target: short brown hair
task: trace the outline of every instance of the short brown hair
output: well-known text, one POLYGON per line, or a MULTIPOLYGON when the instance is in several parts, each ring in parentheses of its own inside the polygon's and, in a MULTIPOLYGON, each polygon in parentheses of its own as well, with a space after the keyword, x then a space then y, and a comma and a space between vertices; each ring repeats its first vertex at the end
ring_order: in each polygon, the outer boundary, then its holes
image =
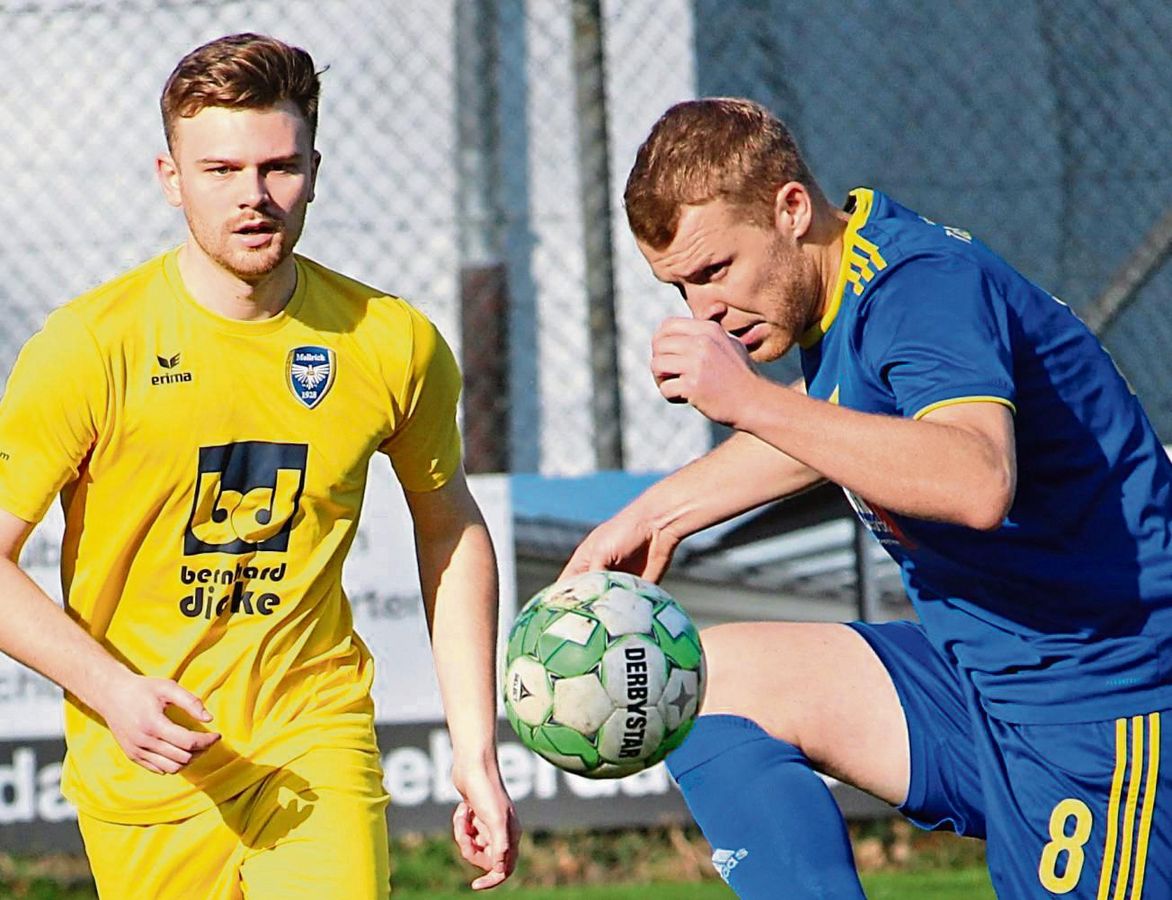
POLYGON ((178 118, 192 117, 206 107, 225 107, 241 109, 265 109, 286 101, 294 102, 309 124, 311 137, 316 133, 320 81, 312 59, 308 52, 271 37, 248 32, 218 38, 189 52, 177 65, 165 84, 160 103, 168 148, 172 148, 174 124, 178 118))
POLYGON ((706 98, 677 103, 662 115, 639 150, 625 187, 624 198, 629 224, 636 238, 656 249, 665 249, 675 236, 682 207, 721 199, 742 208, 750 222, 765 226, 772 224, 775 193, 786 182, 797 181, 806 186, 816 198, 822 195, 785 124, 760 104, 740 98, 706 98))

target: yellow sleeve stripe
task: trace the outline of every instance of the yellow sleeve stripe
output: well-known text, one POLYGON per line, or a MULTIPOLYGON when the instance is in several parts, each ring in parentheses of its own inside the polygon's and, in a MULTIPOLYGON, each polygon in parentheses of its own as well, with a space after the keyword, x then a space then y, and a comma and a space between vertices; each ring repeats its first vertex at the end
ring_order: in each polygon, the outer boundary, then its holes
POLYGON ((970 403, 985 403, 989 402, 1001 404, 1007 407, 1016 415, 1016 406, 1010 401, 1002 397, 981 395, 973 395, 971 396, 957 397, 935 402, 924 407, 914 414, 913 419, 920 419, 932 412, 945 407, 970 403))
MULTIPOLYGON (((864 252, 866 255, 879 257, 880 262, 879 267, 882 268, 886 265, 881 259, 879 254, 877 245, 856 233, 853 235, 854 245, 864 252)), ((868 205, 871 202, 872 194, 868 201, 868 205)))

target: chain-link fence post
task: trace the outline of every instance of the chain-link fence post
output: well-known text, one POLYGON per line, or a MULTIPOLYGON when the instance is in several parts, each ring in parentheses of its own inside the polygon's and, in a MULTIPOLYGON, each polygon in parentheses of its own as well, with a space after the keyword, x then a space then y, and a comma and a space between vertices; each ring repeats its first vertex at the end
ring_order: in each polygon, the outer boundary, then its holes
POLYGON ((456 36, 458 197, 462 366, 465 380, 464 405, 465 463, 469 473, 508 471, 509 465, 508 442, 508 292, 501 231, 503 213, 498 193, 500 181, 497 74, 498 52, 497 34, 498 20, 497 0, 465 0, 456 4, 456 36))
POLYGON ((597 467, 601 469, 623 469, 622 424, 614 294, 615 290, 614 262, 611 234, 610 176, 601 6, 599 0, 572 0, 575 91, 578 127, 578 150, 585 253, 585 275, 590 343, 589 354, 593 379, 592 406, 597 467))

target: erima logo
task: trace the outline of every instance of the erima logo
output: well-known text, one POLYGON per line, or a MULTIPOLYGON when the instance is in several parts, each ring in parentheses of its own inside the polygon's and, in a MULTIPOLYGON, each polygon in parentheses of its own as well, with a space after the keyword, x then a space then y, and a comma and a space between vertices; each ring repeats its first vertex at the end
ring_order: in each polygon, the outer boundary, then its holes
MULTIPOLYGON (((190 372, 169 372, 162 375, 152 375, 150 384, 155 385, 190 382, 194 379, 190 372)), ((168 370, 176 368, 180 361, 180 354, 176 352, 173 356, 167 357, 156 355, 156 360, 161 367, 168 370)))
POLYGON ((283 552, 287 550, 289 536, 304 483, 308 451, 308 445, 248 441, 200 448, 193 509, 184 537, 184 555, 213 552, 242 554, 268 550, 283 552))
POLYGON ((742 848, 737 850, 719 849, 714 851, 711 858, 714 866, 724 881, 728 883, 733 869, 750 854, 746 849, 742 848))
POLYGON ((627 692, 627 716, 624 722, 624 730, 619 754, 619 758, 638 758, 642 753, 647 727, 648 673, 647 652, 644 646, 631 646, 624 649, 627 692))

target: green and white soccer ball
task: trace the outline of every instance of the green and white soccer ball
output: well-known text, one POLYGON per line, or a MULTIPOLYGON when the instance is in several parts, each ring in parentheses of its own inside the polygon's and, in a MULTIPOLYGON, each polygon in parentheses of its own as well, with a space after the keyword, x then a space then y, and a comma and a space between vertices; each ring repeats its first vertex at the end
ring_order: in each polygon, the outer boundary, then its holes
POLYGON ((681 743, 693 724, 704 689, 704 659, 698 631, 686 612, 666 591, 651 582, 620 572, 590 572, 545 587, 523 607, 509 633, 503 694, 507 717, 523 743, 559 768, 594 778, 624 777, 659 762, 681 743))

